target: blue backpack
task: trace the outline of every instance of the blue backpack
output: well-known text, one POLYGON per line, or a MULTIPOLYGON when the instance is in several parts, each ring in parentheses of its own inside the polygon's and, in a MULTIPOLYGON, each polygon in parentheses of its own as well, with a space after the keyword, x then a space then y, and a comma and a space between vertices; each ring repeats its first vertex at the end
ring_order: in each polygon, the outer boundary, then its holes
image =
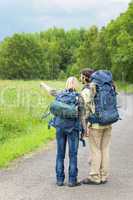
POLYGON ((78 118, 78 106, 79 102, 78 104, 79 95, 78 93, 72 90, 65 90, 61 92, 56 96, 56 97, 55 101, 50 105, 50 112, 55 116, 56 116, 66 119, 74 119, 78 118))
POLYGON ((64 90, 57 95, 55 100, 54 101, 50 106, 50 111, 54 116, 54 118, 49 122, 50 126, 52 126, 56 128, 59 128, 57 127, 64 129, 68 132, 70 132, 74 129, 80 130, 80 125, 78 113, 79 98, 79 94, 76 92, 72 90, 64 90))
POLYGON ((96 86, 96 94, 94 98, 95 108, 95 113, 89 116, 88 121, 93 124, 96 123, 97 123, 101 125, 108 125, 112 124, 116 122, 120 119, 117 107, 117 96, 114 85, 113 86, 112 74, 111 72, 104 70, 99 70, 92 74, 91 78, 91 82, 93 82, 96 86))

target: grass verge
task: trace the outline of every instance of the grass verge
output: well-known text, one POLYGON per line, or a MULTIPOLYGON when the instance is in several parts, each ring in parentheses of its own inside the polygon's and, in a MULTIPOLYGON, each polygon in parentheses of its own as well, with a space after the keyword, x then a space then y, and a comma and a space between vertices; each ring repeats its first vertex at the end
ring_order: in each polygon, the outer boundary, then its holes
MULTIPOLYGON (((8 81, 0 81, 0 168, 9 166, 11 161, 46 144, 51 140, 55 138, 54 129, 48 130, 47 127, 47 121, 49 120, 44 121, 40 120, 42 114, 50 103, 52 99, 46 92, 41 89, 39 85, 41 81, 8 81)), ((63 83, 59 82, 50 81, 47 83, 51 85, 56 84, 57 88, 63 83)))
POLYGON ((53 129, 49 131, 48 130, 46 125, 42 126, 43 125, 36 127, 35 126, 34 131, 32 129, 32 133, 28 134, 25 134, 19 137, 14 138, 6 141, 2 144, 0 146, 0 168, 4 167, 8 167, 11 161, 17 158, 38 148, 39 147, 44 146, 42 145, 46 144, 55 137, 54 131, 53 129))
POLYGON ((133 84, 131 84, 124 82, 125 83, 121 82, 116 82, 116 83, 118 90, 124 92, 128 94, 133 94, 133 84))

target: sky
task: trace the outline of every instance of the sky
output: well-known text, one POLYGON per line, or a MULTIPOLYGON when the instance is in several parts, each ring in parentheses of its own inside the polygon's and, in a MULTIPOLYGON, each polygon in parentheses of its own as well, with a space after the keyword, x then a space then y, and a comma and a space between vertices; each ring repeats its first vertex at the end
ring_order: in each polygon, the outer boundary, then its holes
POLYGON ((62 27, 67 30, 72 28, 89 27, 92 25, 96 25, 100 27, 105 26, 111 19, 115 19, 119 14, 127 9, 130 0, 0 0, 0 40, 3 40, 6 36, 10 36, 17 32, 37 32, 42 31, 54 26, 58 27, 62 27))

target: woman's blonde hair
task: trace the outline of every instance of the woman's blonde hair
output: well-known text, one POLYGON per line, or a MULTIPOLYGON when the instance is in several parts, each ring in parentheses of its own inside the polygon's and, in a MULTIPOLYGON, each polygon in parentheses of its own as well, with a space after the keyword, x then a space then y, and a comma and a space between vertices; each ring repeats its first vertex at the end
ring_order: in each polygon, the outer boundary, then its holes
POLYGON ((77 90, 79 85, 77 78, 72 76, 73 77, 69 77, 66 82, 66 87, 64 88, 69 89, 77 90))

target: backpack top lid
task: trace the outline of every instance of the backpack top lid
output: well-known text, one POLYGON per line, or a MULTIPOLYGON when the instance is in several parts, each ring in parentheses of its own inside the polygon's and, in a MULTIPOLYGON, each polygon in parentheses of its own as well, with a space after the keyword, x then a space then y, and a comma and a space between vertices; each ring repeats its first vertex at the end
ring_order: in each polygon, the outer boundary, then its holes
POLYGON ((56 100, 64 103, 68 104, 72 105, 70 104, 75 104, 75 106, 78 102, 79 92, 78 94, 75 90, 71 89, 66 89, 62 91, 56 96, 56 100))
POLYGON ((99 70, 95 72, 91 75, 91 81, 99 85, 102 85, 106 83, 112 83, 112 73, 110 71, 106 70, 99 70))

